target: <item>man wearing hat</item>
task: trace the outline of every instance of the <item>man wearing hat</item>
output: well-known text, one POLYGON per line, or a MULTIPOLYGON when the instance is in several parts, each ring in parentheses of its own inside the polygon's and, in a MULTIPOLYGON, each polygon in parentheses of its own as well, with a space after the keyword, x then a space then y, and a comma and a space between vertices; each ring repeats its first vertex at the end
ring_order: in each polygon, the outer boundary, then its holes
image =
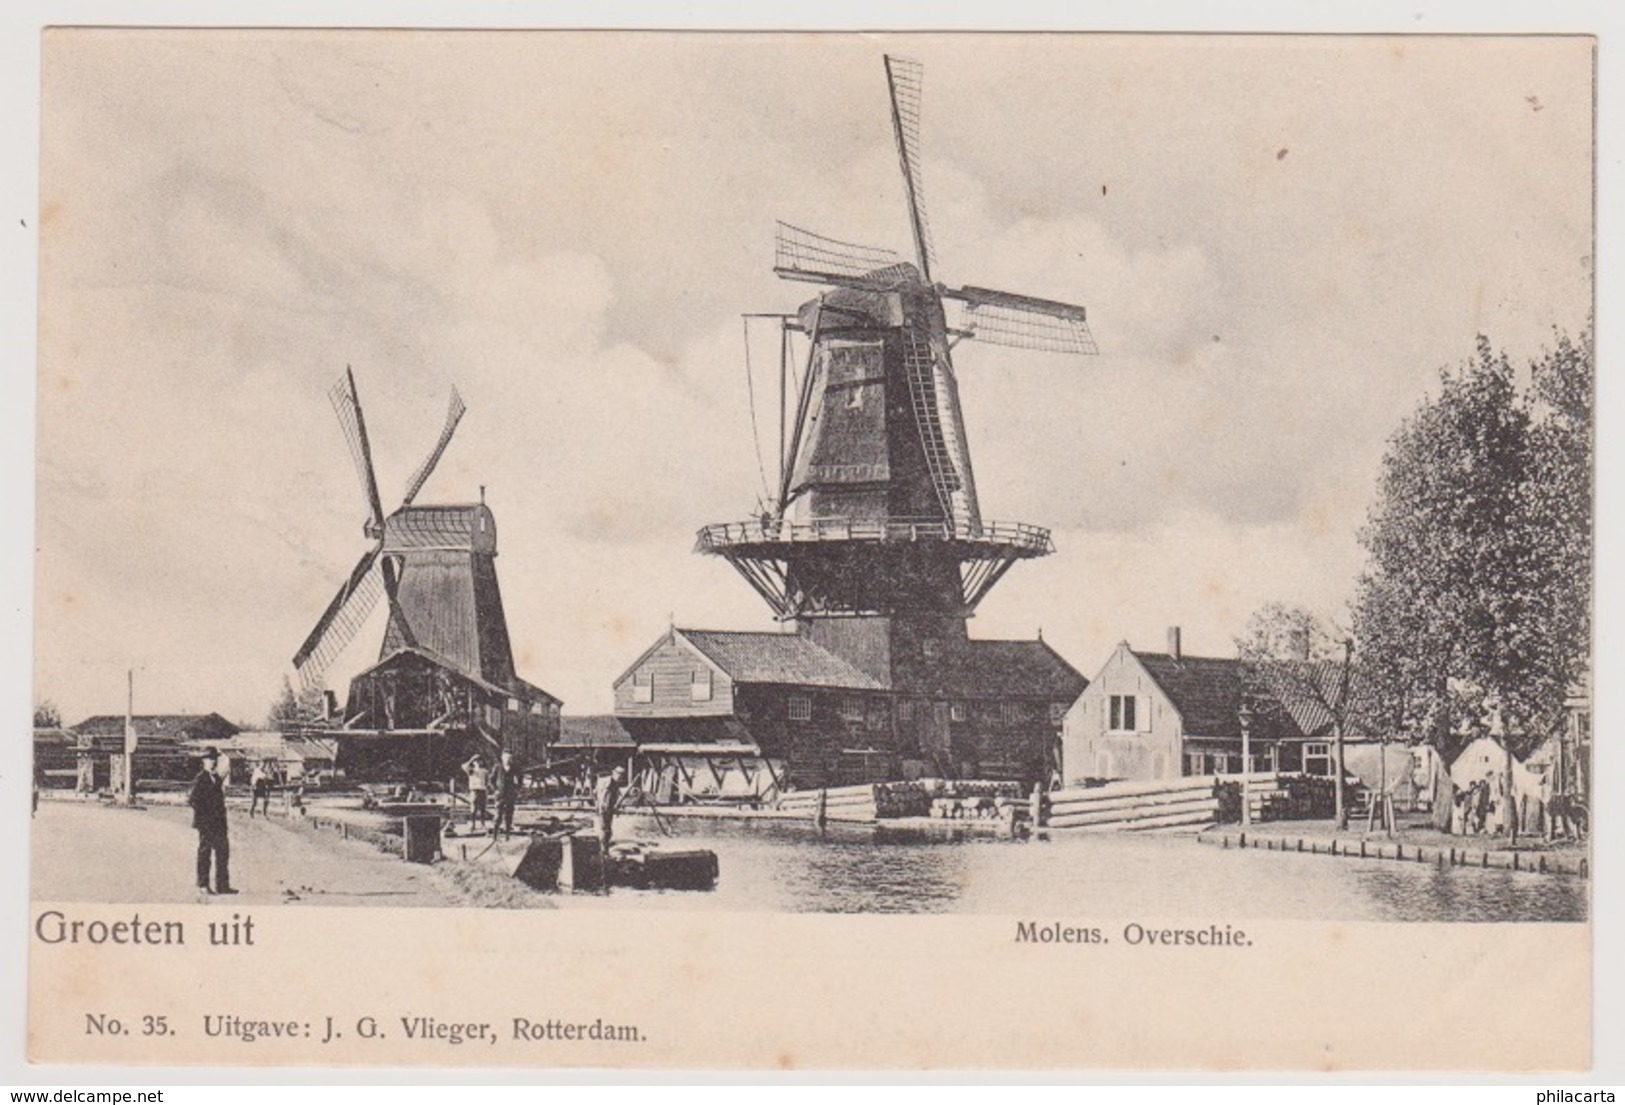
POLYGON ((210 746, 203 749, 200 772, 193 781, 189 797, 189 804, 193 811, 193 826, 198 832, 196 871, 197 886, 202 893, 235 894, 229 875, 229 846, 223 785, 224 781, 216 772, 220 754, 217 748, 210 746), (211 855, 214 869, 214 890, 210 890, 211 855))

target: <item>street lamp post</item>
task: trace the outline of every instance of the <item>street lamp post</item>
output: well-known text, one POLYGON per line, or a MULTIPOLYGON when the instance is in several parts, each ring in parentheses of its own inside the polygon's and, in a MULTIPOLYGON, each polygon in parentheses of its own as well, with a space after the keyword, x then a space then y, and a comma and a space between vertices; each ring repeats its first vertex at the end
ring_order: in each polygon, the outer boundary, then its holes
POLYGON ((1251 826, 1250 792, 1251 757, 1250 752, 1250 730, 1253 719, 1253 712, 1247 700, 1243 699, 1238 714, 1241 737, 1241 767, 1242 771, 1241 790, 1241 825, 1246 828, 1251 826))

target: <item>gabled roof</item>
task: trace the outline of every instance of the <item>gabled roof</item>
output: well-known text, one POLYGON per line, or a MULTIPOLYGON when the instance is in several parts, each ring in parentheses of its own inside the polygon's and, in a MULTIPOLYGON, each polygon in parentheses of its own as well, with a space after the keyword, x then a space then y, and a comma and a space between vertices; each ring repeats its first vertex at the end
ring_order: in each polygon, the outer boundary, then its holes
POLYGON ((400 662, 403 657, 415 657, 435 666, 446 670, 458 678, 463 679, 494 695, 535 698, 539 697, 554 703, 562 701, 517 676, 513 677, 513 686, 501 686, 468 671, 463 667, 443 655, 422 646, 414 645, 399 647, 357 674, 352 681, 363 679, 400 662))
POLYGON ((880 682, 830 651, 801 635, 771 632, 745 632, 675 629, 674 633, 688 642, 736 682, 745 683, 818 686, 849 689, 884 690, 880 682))
POLYGON ((560 718, 561 728, 555 747, 566 748, 633 748, 637 744, 618 719, 612 715, 591 715, 587 716, 564 716, 560 718))
POLYGON ((1087 688, 1089 681, 1043 640, 970 640, 946 651, 910 682, 909 692, 964 698, 991 698, 1020 697, 1072 702, 1087 688))
MULTIPOLYGON (((136 715, 130 719, 139 740, 147 742, 164 739, 179 740, 198 738, 226 739, 239 732, 239 728, 215 712, 204 714, 136 715)), ((126 719, 124 715, 95 715, 71 727, 76 734, 96 737, 123 737, 126 719)))

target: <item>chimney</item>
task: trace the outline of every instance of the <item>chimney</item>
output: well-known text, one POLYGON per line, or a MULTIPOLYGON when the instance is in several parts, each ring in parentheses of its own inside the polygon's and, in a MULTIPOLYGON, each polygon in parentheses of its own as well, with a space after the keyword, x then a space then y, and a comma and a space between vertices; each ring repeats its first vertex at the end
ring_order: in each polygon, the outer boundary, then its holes
POLYGON ((1167 651, 1174 661, 1182 661, 1181 636, 1181 630, 1179 626, 1170 626, 1167 631, 1167 651))

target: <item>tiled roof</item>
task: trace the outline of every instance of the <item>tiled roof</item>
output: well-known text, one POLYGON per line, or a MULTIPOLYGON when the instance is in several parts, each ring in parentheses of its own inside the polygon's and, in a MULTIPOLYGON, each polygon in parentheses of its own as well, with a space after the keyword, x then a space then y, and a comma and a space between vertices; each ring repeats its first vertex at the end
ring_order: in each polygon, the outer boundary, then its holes
POLYGON ((962 698, 993 698, 1016 697, 1072 702, 1087 688, 1089 681, 1054 650, 1042 640, 972 640, 951 648, 924 667, 906 689, 911 692, 962 698))
POLYGON ((1135 655, 1181 714, 1185 735, 1193 737, 1240 738, 1239 712, 1242 700, 1243 674, 1241 660, 1182 655, 1178 660, 1169 654, 1134 651, 1135 655))
MULTIPOLYGON (((1186 735, 1240 739, 1239 713, 1244 686, 1249 686, 1255 718, 1254 733, 1279 739, 1329 737, 1334 731, 1334 716, 1329 705, 1338 702, 1341 662, 1333 660, 1315 661, 1273 660, 1258 664, 1251 678, 1241 659, 1183 656, 1177 660, 1168 654, 1134 651, 1136 656, 1181 713, 1186 735)), ((1379 731, 1370 695, 1363 693, 1356 671, 1349 690, 1345 735, 1369 735, 1379 731)))
POLYGON ((561 716, 561 731, 556 743, 556 747, 595 748, 633 748, 636 743, 618 719, 611 715, 593 715, 589 716, 561 716))
POLYGON ((1284 708, 1302 737, 1330 737, 1336 728, 1333 707, 1344 704, 1345 736, 1380 734, 1385 729, 1380 720, 1380 708, 1367 680, 1362 679, 1358 664, 1350 668, 1346 693, 1341 685, 1343 664, 1335 660, 1274 660, 1260 665, 1262 680, 1284 708))
POLYGON ((737 682, 813 686, 875 690, 885 689, 880 682, 818 644, 801 635, 767 632, 736 632, 678 629, 678 633, 737 682))

